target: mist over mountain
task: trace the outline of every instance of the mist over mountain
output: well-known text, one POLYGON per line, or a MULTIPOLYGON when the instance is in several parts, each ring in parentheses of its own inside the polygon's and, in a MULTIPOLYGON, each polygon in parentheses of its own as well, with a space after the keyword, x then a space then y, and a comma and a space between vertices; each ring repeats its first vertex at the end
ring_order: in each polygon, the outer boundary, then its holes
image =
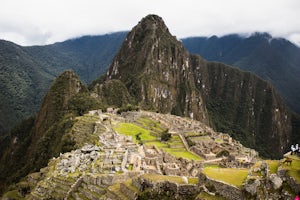
POLYGON ((294 111, 300 114, 300 104, 299 106, 300 96, 300 48, 288 41, 282 38, 275 38, 267 33, 255 33, 246 38, 239 35, 228 35, 221 37, 214 36, 210 37, 195 37, 182 39, 183 45, 192 53, 199 54, 209 61, 216 61, 225 63, 239 68, 243 70, 253 72, 262 78, 270 82, 279 92, 289 107, 294 111))

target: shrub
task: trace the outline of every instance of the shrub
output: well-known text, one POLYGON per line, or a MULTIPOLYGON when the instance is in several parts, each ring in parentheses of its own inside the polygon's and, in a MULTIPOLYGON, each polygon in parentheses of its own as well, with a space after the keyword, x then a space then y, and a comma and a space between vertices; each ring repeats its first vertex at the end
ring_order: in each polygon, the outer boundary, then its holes
POLYGON ((171 136, 172 135, 168 132, 168 128, 167 130, 163 131, 161 135, 161 141, 166 141, 170 140, 171 136))

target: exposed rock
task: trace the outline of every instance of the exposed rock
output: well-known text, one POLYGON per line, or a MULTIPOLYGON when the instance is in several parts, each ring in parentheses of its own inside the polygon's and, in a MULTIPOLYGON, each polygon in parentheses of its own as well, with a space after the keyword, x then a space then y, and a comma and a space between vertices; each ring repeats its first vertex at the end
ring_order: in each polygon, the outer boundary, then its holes
POLYGON ((279 189, 282 185, 283 181, 282 180, 279 176, 275 174, 271 174, 269 177, 270 182, 271 180, 272 185, 275 190, 279 189))
POLYGON ((248 192, 253 196, 257 193, 257 190, 260 185, 260 181, 258 179, 252 180, 254 179, 251 179, 247 181, 246 182, 244 186, 244 189, 248 192))

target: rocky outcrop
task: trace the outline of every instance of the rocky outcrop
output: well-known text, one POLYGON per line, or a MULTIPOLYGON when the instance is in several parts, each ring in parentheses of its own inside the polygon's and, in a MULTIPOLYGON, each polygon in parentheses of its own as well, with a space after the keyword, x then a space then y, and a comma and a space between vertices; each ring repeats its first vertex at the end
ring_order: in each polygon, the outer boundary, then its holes
POLYGON ((151 180, 145 177, 141 176, 138 177, 132 180, 132 185, 137 188, 138 188, 141 193, 139 194, 142 198, 148 196, 147 200, 148 199, 155 199, 164 197, 164 198, 181 200, 186 199, 194 199, 196 195, 200 192, 200 188, 198 185, 194 184, 177 183, 175 182, 169 181, 167 177, 163 180, 151 180))
POLYGON ((224 197, 224 198, 234 200, 240 200, 245 199, 245 198, 241 189, 227 183, 225 183, 221 181, 215 180, 208 177, 205 174, 201 173, 199 175, 199 185, 202 186, 203 186, 208 189, 209 192, 213 193, 217 193, 224 197))

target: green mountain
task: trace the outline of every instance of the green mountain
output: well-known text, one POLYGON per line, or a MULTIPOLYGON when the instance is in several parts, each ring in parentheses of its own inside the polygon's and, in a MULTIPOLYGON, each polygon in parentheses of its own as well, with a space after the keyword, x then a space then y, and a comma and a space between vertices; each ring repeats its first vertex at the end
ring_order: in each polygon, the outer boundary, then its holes
POLYGON ((300 104, 299 106, 300 96, 300 48, 288 41, 282 38, 274 38, 270 35, 266 33, 255 33, 248 37, 244 37, 237 35, 228 35, 221 37, 214 36, 209 38, 205 37, 195 37, 182 39, 183 45, 187 48, 189 52, 199 54, 209 61, 216 61, 225 63, 234 66, 239 67, 240 69, 253 72, 262 78, 270 82, 279 92, 289 107, 298 113, 300 113, 300 104))
POLYGON ((40 108, 38 115, 25 120, 19 125, 14 128, 1 144, 0 169, 0 179, 2 183, 8 183, 13 182, 24 176, 30 172, 36 171, 45 166, 50 158, 57 156, 62 152, 68 151, 74 148, 75 143, 72 138, 72 134, 70 130, 76 120, 76 116, 79 116, 88 111, 96 108, 100 108, 100 102, 90 96, 86 87, 81 82, 77 76, 71 71, 66 71, 56 79, 47 93, 40 108))
POLYGON ((40 102, 45 93, 48 89, 54 76, 40 66, 33 57, 28 54, 24 49, 24 48, 9 42, 1 40, 0 43, 0 97, 0 136, 4 134, 4 132, 10 130, 15 125, 24 119, 29 117, 39 108, 40 102))
POLYGON ((105 73, 113 58, 115 54, 118 50, 124 39, 126 35, 126 32, 117 32, 115 33, 97 36, 85 36, 50 45, 42 46, 34 46, 25 48, 27 52, 45 68, 46 68, 56 75, 61 73, 67 69, 72 69, 75 73, 79 75, 80 79, 85 83, 89 83, 97 78, 104 73, 105 73))
POLYGON ((41 46, 24 47, 2 40, 0 42, 0 123, 0 136, 25 119, 37 112, 43 97, 46 93, 55 77, 67 69, 71 69, 75 71, 86 84, 95 79, 105 72, 109 65, 115 53, 123 41, 126 33, 120 32, 107 35, 97 36, 87 36, 51 45, 41 46))
POLYGON ((169 33, 168 29, 160 17, 154 15, 150 15, 139 22, 128 35, 120 50, 114 59, 105 78, 107 80, 117 79, 122 81, 137 104, 144 109, 190 117, 205 122, 221 132, 227 132, 247 146, 257 149, 265 157, 280 157, 287 149, 292 137, 296 137, 297 133, 293 132, 292 115, 274 88, 267 82, 250 73, 220 63, 208 62, 197 55, 190 55, 177 39, 169 33))

